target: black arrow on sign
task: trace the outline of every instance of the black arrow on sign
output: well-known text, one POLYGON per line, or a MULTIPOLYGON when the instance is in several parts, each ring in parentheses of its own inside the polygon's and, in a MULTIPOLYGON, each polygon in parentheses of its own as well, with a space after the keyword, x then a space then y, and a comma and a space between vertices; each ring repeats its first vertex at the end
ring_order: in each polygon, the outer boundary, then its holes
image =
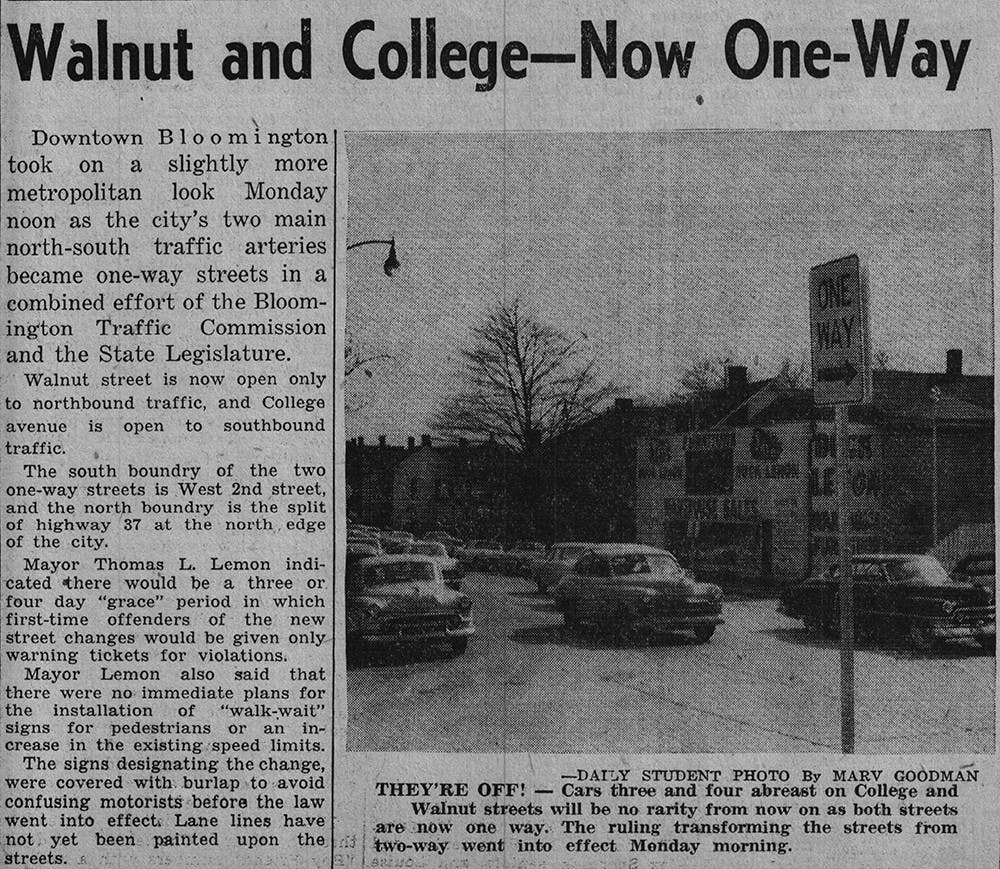
POLYGON ((817 379, 821 382, 832 382, 843 381, 845 385, 849 385, 858 373, 856 368, 851 364, 850 360, 845 360, 843 364, 834 367, 820 368, 817 373, 817 379))

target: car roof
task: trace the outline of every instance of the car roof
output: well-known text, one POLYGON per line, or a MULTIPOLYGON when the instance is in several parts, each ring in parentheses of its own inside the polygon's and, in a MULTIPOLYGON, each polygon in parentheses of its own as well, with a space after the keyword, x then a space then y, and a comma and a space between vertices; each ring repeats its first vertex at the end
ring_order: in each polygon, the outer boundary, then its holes
POLYGON ((609 557, 628 555, 645 555, 674 556, 669 551, 641 544, 619 543, 606 543, 589 546, 589 550, 598 555, 609 557))
POLYGON ((360 563, 366 566, 373 566, 402 563, 422 563, 434 565, 437 564, 436 560, 428 556, 408 554, 400 555, 387 555, 377 556, 365 559, 360 563))
POLYGON ((852 561, 863 562, 901 562, 919 559, 934 558, 934 556, 924 553, 878 553, 872 554, 857 554, 852 556, 852 561))
POLYGON ((572 547, 593 548, 599 545, 594 543, 579 541, 567 541, 563 542, 557 542, 552 544, 550 548, 567 547, 572 547))

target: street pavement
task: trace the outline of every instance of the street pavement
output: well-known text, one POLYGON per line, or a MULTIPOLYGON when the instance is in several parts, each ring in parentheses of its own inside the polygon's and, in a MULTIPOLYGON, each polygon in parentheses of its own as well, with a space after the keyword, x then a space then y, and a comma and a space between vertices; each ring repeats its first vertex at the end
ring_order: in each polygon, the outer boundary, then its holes
MULTIPOLYGON (((575 753, 661 753, 840 752, 839 652, 835 642, 819 638, 775 611, 775 600, 728 600, 723 608, 725 621, 708 644, 697 644, 683 635, 666 637, 647 647, 613 637, 567 631, 548 598, 523 579, 470 573, 462 589, 472 600, 477 631, 464 655, 454 656, 445 649, 395 650, 367 656, 348 670, 348 750, 575 753)), ((927 655, 868 645, 855 655, 857 752, 862 753, 993 753, 995 657, 971 643, 954 645, 927 655)))

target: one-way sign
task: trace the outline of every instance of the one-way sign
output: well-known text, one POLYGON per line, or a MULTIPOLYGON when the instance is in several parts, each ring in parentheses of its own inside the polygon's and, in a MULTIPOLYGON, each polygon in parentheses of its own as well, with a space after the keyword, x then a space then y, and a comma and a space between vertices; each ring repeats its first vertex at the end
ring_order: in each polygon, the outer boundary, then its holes
POLYGON ((868 332, 867 299, 856 254, 812 268, 810 272, 811 353, 813 378, 813 396, 815 405, 858 404, 870 401, 870 375, 868 365, 868 332))

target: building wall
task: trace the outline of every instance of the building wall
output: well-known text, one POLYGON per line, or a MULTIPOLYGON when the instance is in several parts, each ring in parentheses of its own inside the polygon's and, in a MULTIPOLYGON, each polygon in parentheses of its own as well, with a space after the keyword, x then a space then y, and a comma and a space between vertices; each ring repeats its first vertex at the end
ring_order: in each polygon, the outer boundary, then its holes
POLYGON ((675 550, 699 573, 728 581, 762 582, 799 580, 806 570, 808 557, 809 469, 808 465, 809 423, 797 422, 758 427, 730 428, 656 437, 642 436, 637 439, 637 531, 638 541, 675 550))
MULTIPOLYGON (((724 581, 791 583, 838 560, 838 523, 836 481, 836 442, 833 422, 818 420, 714 430, 683 435, 639 436, 636 442, 636 538, 641 542, 673 550, 708 578, 718 569, 724 581), (724 552, 727 534, 732 552, 724 552), (719 567, 728 557, 730 568, 719 567)), ((893 551, 922 552, 932 548, 932 432, 924 420, 918 426, 849 423, 848 481, 851 546, 853 552, 893 551)), ((961 525, 993 522, 994 478, 992 430, 978 424, 956 424, 938 429, 938 492, 939 540, 961 525)))
MULTIPOLYGON (((882 434, 873 425, 848 423, 849 450, 847 459, 850 502, 849 513, 851 548, 854 553, 884 551, 889 532, 886 523, 884 497, 886 470, 883 459, 885 452, 882 434)), ((838 560, 838 511, 836 481, 836 449, 835 424, 831 421, 817 421, 810 445, 810 492, 812 501, 809 519, 811 542, 811 570, 815 573, 838 560)))

